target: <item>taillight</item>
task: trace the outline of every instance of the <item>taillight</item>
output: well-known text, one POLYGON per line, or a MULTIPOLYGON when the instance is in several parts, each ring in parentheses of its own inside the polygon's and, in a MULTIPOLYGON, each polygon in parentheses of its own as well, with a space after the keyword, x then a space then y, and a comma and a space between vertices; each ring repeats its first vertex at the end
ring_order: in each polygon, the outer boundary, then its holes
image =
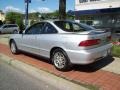
POLYGON ((89 40, 81 41, 79 45, 80 46, 85 46, 83 47, 87 46, 91 46, 95 45, 100 44, 100 41, 102 40, 98 39, 91 39, 93 40, 89 40))
POLYGON ((113 37, 109 36, 107 38, 110 42, 112 38, 113 37))

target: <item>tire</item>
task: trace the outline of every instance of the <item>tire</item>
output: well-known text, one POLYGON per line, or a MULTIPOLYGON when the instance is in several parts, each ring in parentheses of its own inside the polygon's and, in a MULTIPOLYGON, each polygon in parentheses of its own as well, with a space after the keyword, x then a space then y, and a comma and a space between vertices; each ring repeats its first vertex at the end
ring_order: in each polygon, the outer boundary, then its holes
POLYGON ((69 59, 66 53, 66 52, 61 49, 55 49, 52 54, 51 58, 54 66, 55 68, 61 71, 65 71, 70 69, 71 64, 69 59))
POLYGON ((14 40, 12 40, 10 44, 10 49, 13 54, 18 54, 19 52, 19 51, 14 40))
POLYGON ((2 34, 1 30, 0 33, 1 34, 2 34))

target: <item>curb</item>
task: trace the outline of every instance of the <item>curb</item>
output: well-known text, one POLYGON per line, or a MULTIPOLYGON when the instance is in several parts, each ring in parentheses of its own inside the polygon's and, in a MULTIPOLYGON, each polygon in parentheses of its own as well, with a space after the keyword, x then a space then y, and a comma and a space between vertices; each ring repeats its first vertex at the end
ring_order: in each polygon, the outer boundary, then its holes
POLYGON ((1 61, 6 63, 20 70, 21 70, 26 73, 38 79, 39 80, 41 80, 57 88, 59 89, 57 90, 88 90, 88 88, 86 88, 77 84, 74 83, 62 78, 56 76, 52 74, 42 70, 36 68, 32 66, 22 62, 9 57, 3 54, 0 54, 1 61))

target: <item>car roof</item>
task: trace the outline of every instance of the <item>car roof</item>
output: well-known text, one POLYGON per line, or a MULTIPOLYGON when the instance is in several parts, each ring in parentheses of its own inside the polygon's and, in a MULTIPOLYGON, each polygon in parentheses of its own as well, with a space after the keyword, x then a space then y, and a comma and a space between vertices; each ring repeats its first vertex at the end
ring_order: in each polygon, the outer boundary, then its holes
POLYGON ((5 25, 16 25, 19 26, 17 24, 2 24, 5 25))
POLYGON ((63 21, 74 22, 73 20, 62 20, 57 19, 53 20, 45 20, 40 22, 52 22, 59 21, 63 21))

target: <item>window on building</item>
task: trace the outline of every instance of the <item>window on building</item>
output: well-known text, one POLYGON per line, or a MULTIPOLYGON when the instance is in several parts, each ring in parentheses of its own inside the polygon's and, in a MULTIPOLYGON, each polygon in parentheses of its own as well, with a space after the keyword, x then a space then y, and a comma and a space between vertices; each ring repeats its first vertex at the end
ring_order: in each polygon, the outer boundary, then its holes
POLYGON ((90 2, 97 1, 102 1, 100 0, 90 0, 90 2))
POLYGON ((86 24, 89 25, 93 25, 93 21, 88 21, 90 20, 86 21, 86 24))
POLYGON ((88 0, 79 0, 80 3, 88 2, 88 0))

